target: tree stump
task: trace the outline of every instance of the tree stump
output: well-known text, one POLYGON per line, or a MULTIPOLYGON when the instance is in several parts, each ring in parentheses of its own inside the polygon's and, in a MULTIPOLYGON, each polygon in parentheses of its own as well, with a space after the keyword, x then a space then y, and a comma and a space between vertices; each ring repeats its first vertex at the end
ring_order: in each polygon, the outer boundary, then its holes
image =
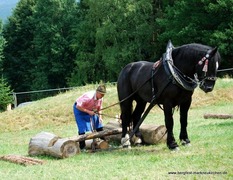
MULTIPOLYGON (((141 127, 140 125, 139 129, 142 135, 143 141, 148 144, 157 144, 161 142, 166 142, 167 136, 166 131, 166 127, 163 125, 159 125, 145 124, 141 124, 141 127)), ((109 121, 104 127, 104 129, 110 130, 113 129, 117 129, 118 131, 122 131, 121 125, 122 124, 115 120, 111 121, 109 121)), ((111 141, 115 141, 120 142, 121 140, 121 134, 115 134, 117 135, 112 135, 108 137, 108 140, 111 141)))
POLYGON ((29 150, 28 152, 30 156, 43 155, 50 155, 59 158, 65 158, 76 155, 76 154, 81 152, 80 151, 79 145, 78 143, 67 138, 61 138, 51 133, 46 132, 42 132, 38 134, 35 137, 31 138, 29 145, 29 150))

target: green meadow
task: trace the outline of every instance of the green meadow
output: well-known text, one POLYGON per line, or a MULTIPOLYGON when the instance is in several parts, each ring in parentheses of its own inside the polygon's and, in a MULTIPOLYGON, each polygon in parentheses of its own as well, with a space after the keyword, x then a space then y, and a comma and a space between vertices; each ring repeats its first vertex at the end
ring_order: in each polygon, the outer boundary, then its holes
MULTIPOLYGON (((204 119, 203 114, 229 114, 233 115, 233 79, 225 78, 223 79, 218 79, 213 92, 206 94, 197 88, 193 96, 193 102, 189 112, 188 131, 192 146, 188 147, 180 146, 180 150, 175 152, 168 150, 165 143, 138 147, 132 147, 132 149, 121 149, 97 152, 93 153, 81 153, 66 159, 59 159, 49 156, 36 156, 35 158, 45 161, 43 165, 38 165, 24 166, 17 164, 0 160, 0 179, 3 180, 26 180, 75 179, 113 180, 168 179, 233 179, 233 119, 204 119)), ((72 110, 73 103, 78 96, 87 91, 95 89, 97 85, 93 84, 77 88, 55 96, 36 101, 28 105, 9 111, 0 114, 0 156, 12 154, 26 156, 28 156, 28 146, 31 138, 42 131, 50 132, 62 137, 71 137, 78 134, 72 110)), ((143 123, 160 125, 164 125, 163 112, 159 107, 155 106, 151 111, 143 123)), ((116 86, 111 84, 107 84, 107 93, 104 100, 104 108, 118 102, 116 86)), ((104 117, 104 124, 111 120, 114 116, 120 113, 119 106, 117 105, 107 109, 103 113, 109 115, 104 117)), ((175 136, 178 142, 179 132, 179 111, 175 110, 174 115, 175 122, 174 131, 175 136)))

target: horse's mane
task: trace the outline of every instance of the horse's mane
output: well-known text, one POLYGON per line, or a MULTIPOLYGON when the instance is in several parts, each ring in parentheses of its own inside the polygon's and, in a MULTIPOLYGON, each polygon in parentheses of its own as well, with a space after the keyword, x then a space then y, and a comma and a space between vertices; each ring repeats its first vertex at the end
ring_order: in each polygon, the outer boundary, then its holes
POLYGON ((176 52, 180 55, 184 55, 185 57, 196 56, 200 56, 200 57, 207 53, 208 50, 212 48, 210 46, 194 43, 191 44, 188 44, 180 46, 175 48, 174 50, 175 54, 176 52))

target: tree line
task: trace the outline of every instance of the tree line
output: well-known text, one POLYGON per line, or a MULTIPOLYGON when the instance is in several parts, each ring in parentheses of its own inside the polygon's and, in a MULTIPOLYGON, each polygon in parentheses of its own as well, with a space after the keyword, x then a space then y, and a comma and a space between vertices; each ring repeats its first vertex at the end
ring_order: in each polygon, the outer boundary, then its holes
POLYGON ((221 68, 227 68, 233 65, 233 57, 232 53, 233 49, 233 8, 233 0, 180 0, 178 1, 172 0, 83 0, 79 1, 73 0, 20 0, 12 14, 4 25, 0 22, 1 27, 0 34, 0 62, 2 77, 7 81, 11 88, 15 92, 55 88, 84 85, 88 83, 95 83, 101 81, 108 82, 112 82, 117 80, 119 72, 124 66, 130 62, 142 60, 151 61, 157 61, 165 50, 167 41, 171 39, 174 45, 177 46, 193 42, 205 44, 213 47, 217 46, 222 56, 222 60, 221 68))

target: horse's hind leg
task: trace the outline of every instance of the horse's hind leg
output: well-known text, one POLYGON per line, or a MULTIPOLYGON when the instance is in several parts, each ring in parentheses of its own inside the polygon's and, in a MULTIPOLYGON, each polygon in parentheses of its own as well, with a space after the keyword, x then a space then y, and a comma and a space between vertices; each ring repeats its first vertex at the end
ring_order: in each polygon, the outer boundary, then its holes
MULTIPOLYGON (((132 115, 133 121, 133 128, 134 130, 137 125, 141 117, 141 116, 145 109, 146 104, 147 103, 142 100, 138 100, 137 103, 137 104, 132 115)), ((141 134, 139 130, 139 128, 138 128, 135 133, 136 138, 134 140, 134 144, 136 145, 140 145, 142 142, 142 138, 141 134)))
POLYGON ((128 100, 124 102, 123 102, 120 104, 121 110, 122 129, 122 136, 121 143, 123 147, 130 147, 131 144, 130 143, 129 134, 127 134, 127 129, 129 126, 132 119, 132 100, 128 100))

